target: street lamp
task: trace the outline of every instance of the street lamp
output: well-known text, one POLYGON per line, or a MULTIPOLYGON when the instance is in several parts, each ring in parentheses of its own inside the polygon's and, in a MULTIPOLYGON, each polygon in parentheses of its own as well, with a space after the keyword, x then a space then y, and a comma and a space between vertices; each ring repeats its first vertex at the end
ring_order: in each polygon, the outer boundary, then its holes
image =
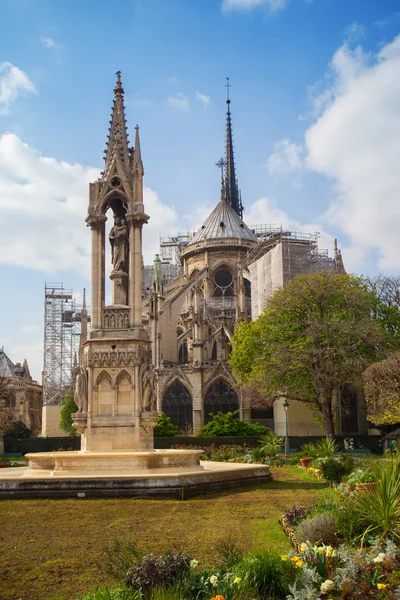
POLYGON ((288 426, 288 412, 289 404, 286 399, 284 400, 283 406, 285 413, 285 454, 287 458, 289 451, 289 447, 288 426))

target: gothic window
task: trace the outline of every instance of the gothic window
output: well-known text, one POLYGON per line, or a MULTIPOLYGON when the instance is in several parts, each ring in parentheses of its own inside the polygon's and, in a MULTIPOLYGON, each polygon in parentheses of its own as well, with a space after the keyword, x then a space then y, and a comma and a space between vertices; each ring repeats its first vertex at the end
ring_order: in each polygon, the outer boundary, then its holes
POLYGON ((185 339, 179 347, 178 356, 178 362, 181 363, 185 364, 189 362, 187 341, 185 339))
POLYGON ((211 358, 211 360, 217 360, 217 343, 215 340, 212 347, 211 358))
POLYGON ((164 395, 162 403, 162 409, 165 414, 170 417, 173 423, 178 426, 180 430, 184 430, 188 426, 193 426, 193 415, 192 398, 186 386, 180 380, 175 380, 167 390, 164 395))
POLYGON ((262 420, 273 419, 273 407, 269 407, 271 408, 263 409, 251 409, 251 420, 262 420))
POLYGON ((251 296, 251 282, 247 279, 244 278, 244 283, 245 297, 250 298, 251 296))
MULTIPOLYGON (((218 379, 208 390, 205 396, 204 405, 204 422, 207 423, 212 420, 212 415, 221 412, 223 413, 239 411, 239 404, 236 392, 224 379, 218 379)), ((238 412, 235 417, 239 418, 238 412)))
POLYGON ((231 297, 234 295, 233 286, 233 277, 230 271, 226 267, 222 267, 217 270, 214 276, 214 288, 213 297, 231 297))

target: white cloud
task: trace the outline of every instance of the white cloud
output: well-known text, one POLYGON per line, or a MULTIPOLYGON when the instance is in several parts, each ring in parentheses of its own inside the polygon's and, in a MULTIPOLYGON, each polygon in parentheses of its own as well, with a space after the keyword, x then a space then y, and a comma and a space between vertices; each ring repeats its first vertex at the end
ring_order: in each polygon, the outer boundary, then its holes
MULTIPOLYGON (((331 99, 322 109, 321 116, 306 132, 307 160, 308 166, 331 180, 336 198, 325 216, 326 222, 339 227, 350 239, 349 255, 358 257, 359 263, 374 251, 378 253, 378 268, 386 270, 400 270, 399 240, 400 206, 399 198, 400 182, 399 158, 400 154, 400 35, 374 55, 364 53, 360 47, 353 50, 346 43, 335 53, 330 68, 333 83, 326 93, 331 99)), ((346 261, 346 250, 342 251, 346 261)))
MULTIPOLYGON (((88 201, 88 183, 96 180, 99 174, 99 169, 70 163, 43 156, 23 142, 14 134, 4 134, 0 139, 0 209, 2 216, 0 223, 0 263, 9 265, 20 266, 49 274, 59 273, 70 269, 89 274, 90 252, 90 232, 85 223, 88 201)), ((149 224, 144 228, 143 247, 146 260, 152 259, 158 246, 160 232, 176 220, 175 211, 161 202, 155 192, 147 187, 144 191, 144 201, 147 212, 151 217, 149 224)))
POLYGON ((190 109, 189 101, 186 95, 182 93, 178 93, 173 96, 168 97, 167 99, 167 103, 171 106, 185 112, 189 111, 190 109))
POLYGON ((42 45, 47 48, 51 48, 56 47, 56 43, 52 38, 46 37, 40 37, 39 39, 42 45))
POLYGON ((268 157, 266 165, 270 174, 280 174, 298 170, 303 167, 303 160, 302 155, 304 151, 302 146, 291 142, 287 139, 283 139, 275 144, 273 153, 268 157))
POLYGON ((278 12, 284 9, 287 5, 287 0, 223 0, 222 7, 222 12, 239 11, 248 11, 254 8, 261 7, 265 7, 272 13, 278 12))
POLYGON ((206 108, 209 104, 210 100, 210 96, 208 96, 198 91, 196 91, 196 97, 206 108))
POLYGON ((0 65, 0 115, 9 113, 11 105, 15 102, 19 95, 24 93, 35 92, 35 86, 29 78, 27 74, 23 71, 9 62, 2 62, 0 65))
POLYGON ((355 42, 360 40, 364 38, 366 34, 364 25, 359 22, 355 21, 349 26, 347 28, 345 33, 349 41, 355 42))

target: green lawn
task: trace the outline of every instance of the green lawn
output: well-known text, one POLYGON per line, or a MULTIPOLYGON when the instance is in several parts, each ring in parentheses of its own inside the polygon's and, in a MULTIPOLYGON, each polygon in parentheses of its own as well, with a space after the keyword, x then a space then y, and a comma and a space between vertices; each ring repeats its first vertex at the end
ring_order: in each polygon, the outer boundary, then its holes
POLYGON ((278 522, 278 517, 283 510, 293 505, 308 505, 328 489, 326 485, 294 467, 272 469, 275 481, 251 488, 204 496, 186 501, 117 499, 79 500, 28 500, 0 501, 0 600, 73 600, 102 583, 102 549, 116 539, 136 539, 140 546, 158 552, 167 548, 184 550, 204 564, 213 564, 215 558, 214 549, 217 541, 231 533, 247 550, 264 544, 278 551, 287 551, 289 544, 278 522))

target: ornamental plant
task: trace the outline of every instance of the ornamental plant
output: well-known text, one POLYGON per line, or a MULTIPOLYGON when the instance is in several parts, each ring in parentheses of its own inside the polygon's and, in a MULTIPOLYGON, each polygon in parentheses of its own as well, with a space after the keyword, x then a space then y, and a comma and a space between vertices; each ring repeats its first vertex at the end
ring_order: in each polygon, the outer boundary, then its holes
POLYGON ((277 555, 272 553, 267 549, 263 548, 251 554, 235 567, 235 572, 243 581, 245 585, 256 593, 262 598, 269 598, 274 599, 286 597, 289 591, 290 584, 293 583, 296 577, 296 572, 299 567, 291 560, 284 561, 277 555))
POLYGON ((238 411, 225 413, 219 412, 216 414, 212 414, 212 420, 205 425, 198 431, 197 436, 202 437, 247 436, 260 436, 266 433, 267 428, 258 424, 253 424, 246 421, 243 421, 238 418, 238 411))
POLYGON ((269 429, 259 440, 260 444, 259 449, 262 454, 268 457, 273 457, 277 456, 283 445, 284 441, 284 437, 278 435, 269 429))
POLYGON ((163 412, 157 417, 157 424, 154 430, 154 437, 173 437, 179 433, 179 427, 173 424, 170 417, 169 417, 163 412))
POLYGON ((362 538, 362 542, 366 535, 378 535, 380 539, 384 539, 388 536, 400 540, 400 452, 393 453, 385 453, 385 460, 377 461, 374 467, 374 474, 376 478, 376 485, 371 489, 364 489, 362 494, 358 494, 355 500, 355 507, 365 525, 365 529, 362 538))
POLYGON ((305 565, 311 568, 315 568, 320 577, 324 580, 328 580, 332 579, 339 564, 337 553, 337 550, 330 545, 314 545, 309 542, 305 542, 300 547, 300 556, 305 565))

